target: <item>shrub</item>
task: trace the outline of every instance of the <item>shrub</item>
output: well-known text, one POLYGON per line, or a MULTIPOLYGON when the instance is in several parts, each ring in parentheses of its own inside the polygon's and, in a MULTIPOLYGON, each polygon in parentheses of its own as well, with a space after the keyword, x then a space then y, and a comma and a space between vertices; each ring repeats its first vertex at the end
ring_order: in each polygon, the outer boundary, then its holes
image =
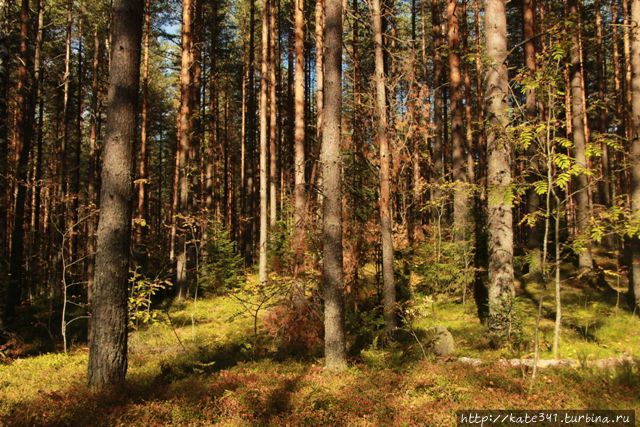
POLYGON ((210 222, 207 234, 207 238, 204 243, 203 258, 203 264, 201 268, 201 283, 200 285, 203 290, 219 294, 240 287, 244 281, 243 272, 244 264, 241 256, 237 253, 235 244, 231 239, 227 230, 216 220, 210 222))

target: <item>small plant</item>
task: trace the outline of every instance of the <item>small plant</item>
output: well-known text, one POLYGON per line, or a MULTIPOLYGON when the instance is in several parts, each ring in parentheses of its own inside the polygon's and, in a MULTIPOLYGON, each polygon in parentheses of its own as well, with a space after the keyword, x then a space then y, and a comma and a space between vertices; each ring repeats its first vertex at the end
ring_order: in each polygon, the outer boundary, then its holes
POLYGON ((219 222, 214 220, 210 222, 207 234, 207 238, 202 252, 203 256, 203 264, 201 268, 201 288, 212 293, 220 294, 226 291, 236 289, 240 287, 244 281, 242 257, 237 253, 235 244, 231 239, 228 232, 219 222))
POLYGON ((156 278, 154 279, 147 278, 137 269, 131 272, 131 276, 129 280, 129 300, 128 298, 129 324, 130 328, 137 329, 141 326, 155 322, 157 313, 151 309, 154 295, 163 290, 170 288, 173 284, 169 280, 156 278))

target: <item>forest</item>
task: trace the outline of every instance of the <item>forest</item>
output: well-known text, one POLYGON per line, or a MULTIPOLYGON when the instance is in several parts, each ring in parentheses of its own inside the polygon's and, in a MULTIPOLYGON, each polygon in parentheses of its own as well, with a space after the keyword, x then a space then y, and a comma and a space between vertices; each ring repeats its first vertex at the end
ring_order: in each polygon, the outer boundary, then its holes
POLYGON ((0 425, 323 425, 467 425, 458 416, 466 410, 617 410, 633 417, 617 424, 566 423, 562 425, 635 425, 634 411, 640 410, 640 0, 0 0, 0 425))

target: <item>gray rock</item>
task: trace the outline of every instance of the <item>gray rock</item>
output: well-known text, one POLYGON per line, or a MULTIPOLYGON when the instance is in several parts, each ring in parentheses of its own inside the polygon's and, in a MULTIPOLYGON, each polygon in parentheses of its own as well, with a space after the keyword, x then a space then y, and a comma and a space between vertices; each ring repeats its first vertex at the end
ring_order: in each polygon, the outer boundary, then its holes
POLYGON ((453 337, 449 330, 445 327, 441 326, 437 326, 431 330, 432 338, 431 344, 430 348, 432 352, 439 356, 448 356, 452 355, 455 351, 455 342, 453 337))

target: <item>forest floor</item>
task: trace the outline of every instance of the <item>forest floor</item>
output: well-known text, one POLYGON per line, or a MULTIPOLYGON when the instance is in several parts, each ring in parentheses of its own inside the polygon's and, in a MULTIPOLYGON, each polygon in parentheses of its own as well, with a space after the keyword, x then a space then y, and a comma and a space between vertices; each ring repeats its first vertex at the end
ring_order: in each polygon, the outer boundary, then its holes
MULTIPOLYGON (((442 324, 451 330, 457 346, 454 357, 442 358, 422 354, 411 341, 385 349, 370 345, 352 357, 348 372, 337 375, 323 371, 321 358, 289 358, 266 345, 254 343, 253 320, 238 300, 230 297, 210 297, 194 303, 175 304, 169 311, 157 311, 157 322, 130 334, 129 374, 125 388, 98 394, 89 392, 85 384, 88 349, 78 344, 67 354, 51 353, 5 361, 0 367, 0 425, 393 425, 454 425, 456 410, 513 408, 526 409, 640 409, 640 318, 627 312, 617 295, 575 285, 568 281, 563 282, 564 321, 559 356, 584 361, 627 354, 636 360, 604 371, 588 367, 541 369, 533 385, 529 368, 507 368, 495 359, 515 357, 529 358, 541 286, 532 283, 519 286, 517 304, 522 330, 523 350, 491 350, 472 302, 462 303, 445 297, 419 300, 413 325, 415 332, 442 324), (472 366, 456 360, 459 355, 487 359, 483 366, 472 366)), ((540 326, 541 358, 549 358, 553 331, 553 289, 548 287, 540 326)))

